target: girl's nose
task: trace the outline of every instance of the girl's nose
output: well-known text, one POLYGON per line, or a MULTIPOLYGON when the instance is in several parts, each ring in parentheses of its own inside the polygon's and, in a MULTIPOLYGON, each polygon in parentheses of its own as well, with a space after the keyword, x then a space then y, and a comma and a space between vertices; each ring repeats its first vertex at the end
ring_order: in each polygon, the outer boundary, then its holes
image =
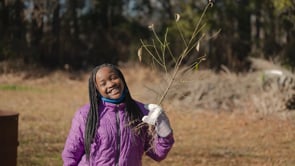
POLYGON ((112 81, 108 81, 107 84, 108 89, 109 88, 114 86, 114 83, 112 81))

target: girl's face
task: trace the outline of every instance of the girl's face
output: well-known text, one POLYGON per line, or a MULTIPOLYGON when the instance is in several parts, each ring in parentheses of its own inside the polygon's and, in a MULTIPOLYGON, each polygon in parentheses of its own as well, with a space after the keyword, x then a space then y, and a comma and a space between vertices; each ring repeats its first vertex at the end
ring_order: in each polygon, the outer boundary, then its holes
POLYGON ((97 89, 102 96, 106 98, 112 99, 116 99, 120 98, 120 97, 123 92, 124 88, 124 84, 122 80, 118 75, 112 68, 108 67, 104 67, 100 69, 99 69, 96 74, 96 85, 97 89))

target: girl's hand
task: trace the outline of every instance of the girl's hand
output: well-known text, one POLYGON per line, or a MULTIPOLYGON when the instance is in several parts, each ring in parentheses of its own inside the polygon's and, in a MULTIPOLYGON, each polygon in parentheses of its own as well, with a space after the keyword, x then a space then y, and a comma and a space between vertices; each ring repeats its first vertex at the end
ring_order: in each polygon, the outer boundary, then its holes
POLYGON ((156 130, 157 134, 161 137, 167 137, 172 131, 168 117, 166 115, 163 110, 161 106, 154 104, 146 104, 144 107, 149 111, 148 115, 143 117, 142 120, 142 121, 151 125, 155 125, 156 130))

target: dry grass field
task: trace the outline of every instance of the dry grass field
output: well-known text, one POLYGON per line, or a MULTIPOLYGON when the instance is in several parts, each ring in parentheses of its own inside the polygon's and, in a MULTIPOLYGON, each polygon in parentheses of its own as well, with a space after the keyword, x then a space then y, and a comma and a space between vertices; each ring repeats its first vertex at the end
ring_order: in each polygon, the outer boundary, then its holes
MULTIPOLYGON (((178 106, 172 105, 168 100, 164 103, 164 107, 169 117, 173 128, 176 141, 173 148, 166 159, 159 163, 155 162, 144 156, 143 163, 144 166, 195 166, 201 165, 206 166, 214 165, 215 166, 244 166, 248 165, 259 166, 291 166, 295 165, 295 124, 293 118, 283 118, 269 114, 259 114, 250 107, 243 108, 244 111, 215 111, 206 109, 194 108, 189 108, 182 106, 180 101, 178 106)), ((74 112, 81 106, 88 101, 88 97, 87 84, 88 74, 82 73, 71 74, 58 71, 46 74, 48 75, 42 77, 34 77, 33 73, 25 73, 4 74, 0 75, 0 110, 15 111, 19 113, 19 137, 18 156, 17 160, 19 166, 53 166, 62 165, 61 154, 74 112)), ((159 78, 155 77, 153 72, 138 67, 130 68, 122 68, 133 97, 144 102, 153 102, 155 101, 147 88, 159 82, 159 78)))

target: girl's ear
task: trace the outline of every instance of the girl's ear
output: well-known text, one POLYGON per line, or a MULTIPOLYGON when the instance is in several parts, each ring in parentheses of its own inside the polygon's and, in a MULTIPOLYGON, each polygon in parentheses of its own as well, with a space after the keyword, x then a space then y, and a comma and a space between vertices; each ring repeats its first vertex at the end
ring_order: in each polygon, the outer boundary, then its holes
POLYGON ((93 83, 95 88, 96 88, 97 92, 98 90, 98 86, 95 80, 93 83))
POLYGON ((98 98, 102 97, 98 89, 98 85, 97 87, 96 83, 94 83, 95 85, 97 96, 98 98))
POLYGON ((92 79, 95 89, 96 87, 97 92, 98 90, 98 86, 96 80, 96 75, 98 71, 96 71, 93 75, 93 81, 92 79))

